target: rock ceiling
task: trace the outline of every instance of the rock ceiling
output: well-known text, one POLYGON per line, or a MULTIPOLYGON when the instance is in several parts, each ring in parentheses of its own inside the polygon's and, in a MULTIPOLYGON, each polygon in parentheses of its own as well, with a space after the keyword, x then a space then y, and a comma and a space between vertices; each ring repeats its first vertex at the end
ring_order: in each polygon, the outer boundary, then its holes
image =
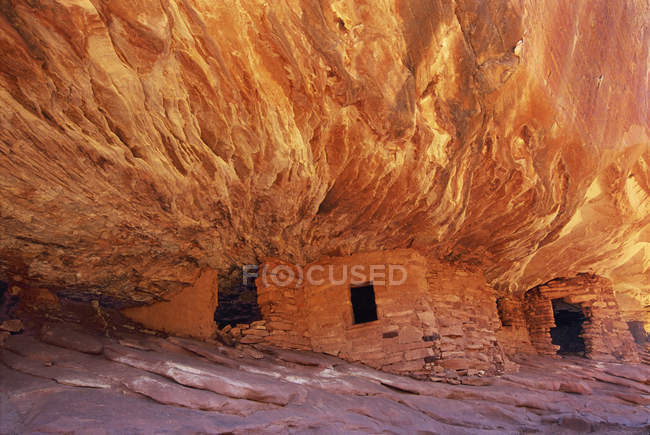
POLYGON ((617 286, 645 298, 650 287, 650 143, 649 78, 650 8, 647 2, 559 1, 551 8, 546 1, 367 1, 53 0, 0 0, 0 277, 56 288, 65 294, 123 305, 153 300, 190 282, 202 266, 223 270, 271 256, 299 262, 369 250, 411 247, 451 261, 479 266, 499 291, 521 291, 558 276, 590 271, 612 278, 617 286))

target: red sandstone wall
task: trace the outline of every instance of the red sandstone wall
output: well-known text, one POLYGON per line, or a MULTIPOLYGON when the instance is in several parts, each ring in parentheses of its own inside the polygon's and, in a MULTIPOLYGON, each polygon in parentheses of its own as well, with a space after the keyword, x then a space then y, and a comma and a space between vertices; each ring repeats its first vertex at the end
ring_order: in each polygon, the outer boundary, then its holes
MULTIPOLYGON (((379 320, 366 324, 354 325, 349 293, 350 283, 312 285, 295 282, 283 287, 268 285, 258 287, 259 298, 269 335, 256 331, 256 342, 267 342, 284 347, 303 348, 331 354, 389 371, 441 375, 448 369, 463 374, 479 370, 500 371, 509 363, 505 356, 522 352, 554 355, 559 347, 552 344, 549 329, 555 326, 551 300, 557 298, 582 306, 588 318, 584 325, 583 335, 589 357, 600 360, 638 361, 638 356, 626 323, 621 318, 611 284, 607 279, 591 275, 555 280, 531 290, 523 300, 510 296, 500 299, 501 319, 495 295, 480 272, 462 269, 454 265, 423 257, 415 251, 406 249, 359 254, 347 257, 327 257, 314 264, 324 266, 333 265, 333 276, 340 279, 344 266, 361 265, 366 275, 371 265, 401 264, 407 268, 408 279, 398 285, 374 284, 379 320)), ((280 263, 269 262, 269 271, 280 263)))
POLYGON ((499 343, 508 357, 512 357, 518 353, 526 353, 535 354, 536 350, 531 343, 528 329, 526 324, 523 306, 523 302, 520 298, 513 296, 508 296, 497 299, 497 306, 501 322, 501 328, 497 330, 496 335, 499 343))
POLYGON ((186 287, 167 301, 123 310, 121 314, 149 328, 162 331, 171 334, 201 338, 211 337, 217 329, 214 319, 214 313, 218 303, 218 282, 217 271, 207 269, 198 273, 194 284, 186 287))

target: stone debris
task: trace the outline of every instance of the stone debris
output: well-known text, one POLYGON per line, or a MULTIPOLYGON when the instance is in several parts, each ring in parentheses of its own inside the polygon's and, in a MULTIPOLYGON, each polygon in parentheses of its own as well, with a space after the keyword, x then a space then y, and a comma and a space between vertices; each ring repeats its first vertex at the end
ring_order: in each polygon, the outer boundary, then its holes
POLYGON ((1 331, 5 331, 11 333, 15 333, 19 332, 23 330, 23 325, 21 320, 19 319, 11 319, 3 321, 0 325, 0 329, 1 331))
POLYGON ((578 394, 582 394, 584 395, 593 393, 592 390, 585 383, 576 381, 569 381, 565 382, 561 382, 559 387, 559 391, 570 393, 578 394))

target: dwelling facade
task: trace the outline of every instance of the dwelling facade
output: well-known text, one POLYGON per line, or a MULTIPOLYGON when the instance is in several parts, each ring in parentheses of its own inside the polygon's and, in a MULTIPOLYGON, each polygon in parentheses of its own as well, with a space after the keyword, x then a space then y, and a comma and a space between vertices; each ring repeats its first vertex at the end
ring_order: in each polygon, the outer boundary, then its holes
POLYGON ((261 267, 256 281, 259 307, 264 320, 230 329, 236 339, 249 344, 264 343, 284 348, 311 350, 362 363, 389 372, 427 376, 442 376, 452 371, 459 375, 494 374, 504 371, 512 364, 508 357, 520 353, 555 355, 562 347, 554 344, 552 334, 562 327, 562 339, 573 340, 572 331, 584 341, 583 355, 594 359, 638 362, 636 349, 626 323, 621 320, 611 285, 605 278, 589 275, 555 280, 530 290, 522 296, 499 297, 480 271, 426 257, 411 248, 354 254, 344 257, 325 257, 302 268, 271 259, 261 267), (565 327, 555 323, 558 312, 568 310, 577 320, 565 327))
POLYGON ((496 332, 500 327, 493 289, 488 286, 482 274, 423 256, 413 249, 400 249, 356 254, 345 257, 326 257, 303 268, 297 268, 281 262, 268 261, 261 269, 257 281, 258 301, 268 335, 263 337, 264 342, 286 348, 307 349, 338 356, 350 361, 359 361, 376 368, 397 373, 424 374, 441 374, 448 370, 467 372, 498 372, 504 369, 505 360, 503 352, 497 341, 496 332), (286 279, 289 274, 295 279, 286 279))

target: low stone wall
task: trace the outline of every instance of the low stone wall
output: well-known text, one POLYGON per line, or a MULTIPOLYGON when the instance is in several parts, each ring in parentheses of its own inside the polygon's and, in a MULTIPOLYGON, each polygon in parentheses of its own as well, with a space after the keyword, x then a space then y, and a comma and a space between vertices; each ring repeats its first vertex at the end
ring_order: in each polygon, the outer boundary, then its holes
POLYGON ((266 321, 262 320, 260 321, 256 321, 249 324, 238 324, 234 326, 227 325, 219 331, 222 338, 229 337, 225 340, 245 344, 258 344, 268 342, 270 334, 266 325, 266 321))
POLYGON ((552 303, 552 299, 561 299, 568 303, 579 305, 588 319, 584 322, 582 336, 585 343, 586 355, 595 360, 639 362, 638 354, 627 324, 622 320, 611 282, 605 278, 594 275, 581 274, 573 278, 560 278, 534 288, 526 292, 524 309, 531 342, 539 354, 555 355, 559 347, 552 344, 550 331, 555 325, 552 303))
POLYGON ((554 314, 551 299, 542 294, 538 287, 527 292, 525 299, 524 311, 530 339, 532 345, 539 354, 552 355, 556 355, 560 346, 553 345, 550 333, 550 329, 555 327, 554 314))
POLYGON ((422 256, 415 251, 406 249, 386 252, 373 252, 344 257, 324 258, 312 265, 331 268, 335 283, 328 279, 317 285, 300 280, 298 268, 275 261, 268 262, 261 273, 276 274, 258 278, 258 301, 265 320, 248 325, 239 325, 228 332, 233 341, 252 344, 265 343, 285 348, 308 349, 329 354, 391 372, 450 379, 454 376, 501 372, 513 367, 507 357, 522 353, 556 354, 559 347, 551 343, 550 329, 555 326, 552 300, 561 298, 568 303, 581 305, 586 316, 583 335, 588 357, 601 360, 639 361, 627 324, 621 319, 610 281, 593 275, 582 275, 569 279, 558 279, 530 290, 524 297, 505 296, 498 299, 480 271, 471 270, 422 256), (355 325, 350 296, 351 279, 342 279, 345 267, 358 266, 362 274, 369 275, 371 266, 404 265, 407 276, 403 282, 394 283, 373 279, 378 320, 355 325), (294 278, 281 277, 283 273, 294 278))

